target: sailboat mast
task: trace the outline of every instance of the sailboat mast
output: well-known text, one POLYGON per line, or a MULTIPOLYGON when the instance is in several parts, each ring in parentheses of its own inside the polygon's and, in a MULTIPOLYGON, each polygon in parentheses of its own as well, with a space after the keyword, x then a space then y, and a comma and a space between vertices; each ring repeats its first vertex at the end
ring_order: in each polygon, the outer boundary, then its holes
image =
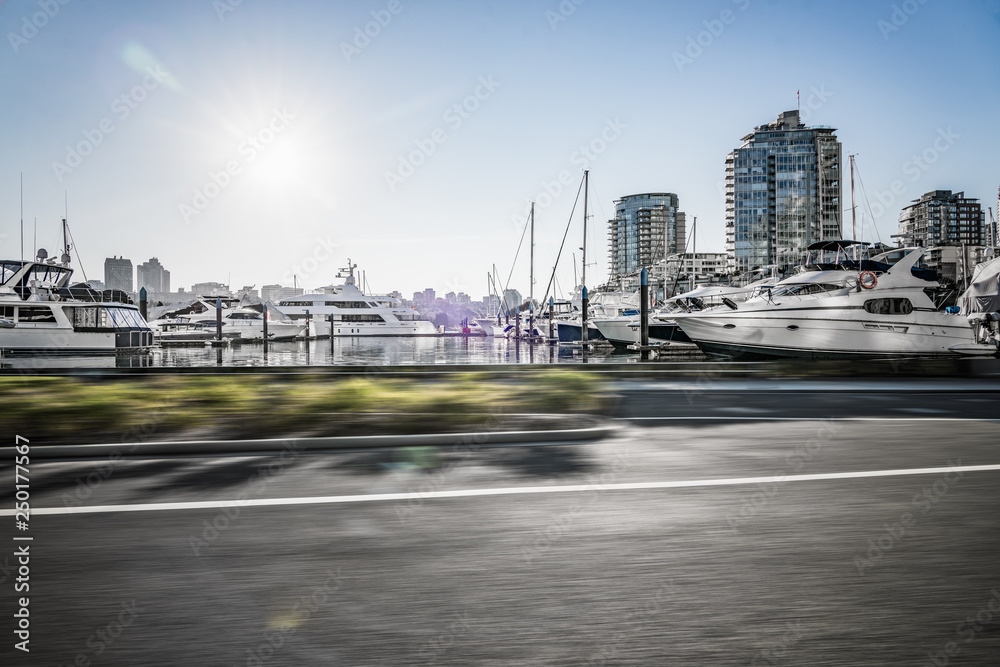
POLYGON ((21 260, 24 261, 23 246, 24 241, 23 218, 23 171, 20 177, 20 236, 21 256, 21 260))
MULTIPOLYGON (((857 241, 856 218, 855 193, 854 182, 854 163, 855 155, 849 155, 850 162, 851 194, 852 229, 852 241, 857 241)), ((857 260, 857 246, 854 246, 854 259, 857 260)))
POLYGON ((584 175, 584 197, 583 220, 583 235, 582 256, 582 272, 581 281, 584 286, 586 285, 586 265, 587 228, 588 206, 589 174, 589 170, 585 170, 584 175))
POLYGON ((531 201, 530 226, 530 265, 529 288, 529 303, 533 303, 534 271, 534 249, 535 245, 534 238, 534 227, 535 217, 534 215, 535 203, 531 201))

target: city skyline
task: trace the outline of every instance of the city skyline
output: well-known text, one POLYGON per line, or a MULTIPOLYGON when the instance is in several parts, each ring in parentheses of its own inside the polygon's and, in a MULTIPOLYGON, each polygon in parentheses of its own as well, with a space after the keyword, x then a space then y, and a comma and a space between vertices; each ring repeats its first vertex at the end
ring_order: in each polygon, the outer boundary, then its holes
MULTIPOLYGON (((590 169, 588 284, 594 288, 609 275, 606 233, 618 198, 642 192, 675 192, 688 221, 698 217, 698 251, 719 252, 725 248, 725 158, 748 132, 797 107, 806 125, 836 127, 846 172, 849 154, 859 155, 858 211, 864 240, 891 242, 901 209, 930 190, 953 190, 992 205, 1000 178, 995 162, 1000 146, 994 120, 1000 67, 1000 1, 846 3, 835 8, 802 1, 737 0, 704 5, 644 2, 470 2, 455 6, 390 0, 328 7, 318 2, 139 2, 120 5, 7 1, 0 6, 5 43, 0 63, 12 103, 1 109, 8 151, 0 175, 0 249, 5 258, 20 256, 20 173, 24 175, 25 255, 32 255, 33 220, 38 219, 38 246, 57 254, 66 199, 70 224, 88 278, 99 278, 105 257, 160 258, 177 286, 213 281, 234 285, 298 284, 308 289, 330 283, 350 256, 374 291, 487 294, 486 275, 495 263, 502 278, 509 274, 531 200, 536 201, 536 295, 543 292, 585 167, 590 169), (970 98, 930 93, 938 85, 975 94, 970 98)), ((574 252, 580 270, 581 203, 561 258, 558 282, 564 295, 572 286, 574 252)), ((522 248, 510 285, 528 294, 527 248, 522 248)), ((85 280, 74 253, 75 278, 85 280)))

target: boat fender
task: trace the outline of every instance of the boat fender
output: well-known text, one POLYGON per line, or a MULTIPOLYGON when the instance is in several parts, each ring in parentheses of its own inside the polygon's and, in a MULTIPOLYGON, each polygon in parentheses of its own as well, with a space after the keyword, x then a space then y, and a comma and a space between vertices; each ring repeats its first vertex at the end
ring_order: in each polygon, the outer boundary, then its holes
POLYGON ((877 278, 874 272, 870 271, 864 271, 859 276, 859 284, 866 289, 872 289, 876 287, 877 283, 877 278))
POLYGON ((722 297, 722 303, 726 305, 729 308, 733 310, 737 310, 738 308, 737 304, 731 299, 727 297, 722 297))

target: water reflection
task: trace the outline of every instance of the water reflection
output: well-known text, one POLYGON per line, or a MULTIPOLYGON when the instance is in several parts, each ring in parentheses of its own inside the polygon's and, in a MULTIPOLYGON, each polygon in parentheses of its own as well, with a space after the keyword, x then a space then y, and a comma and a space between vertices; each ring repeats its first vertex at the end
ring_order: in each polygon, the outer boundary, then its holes
POLYGON ((0 367, 14 369, 94 368, 285 366, 371 365, 502 364, 567 364, 638 361, 638 353, 616 351, 610 348, 594 348, 585 353, 580 348, 489 338, 446 337, 438 338, 366 338, 325 339, 308 341, 245 344, 222 348, 202 347, 178 347, 158 348, 146 353, 111 355, 49 355, 11 356, 0 359, 0 367))

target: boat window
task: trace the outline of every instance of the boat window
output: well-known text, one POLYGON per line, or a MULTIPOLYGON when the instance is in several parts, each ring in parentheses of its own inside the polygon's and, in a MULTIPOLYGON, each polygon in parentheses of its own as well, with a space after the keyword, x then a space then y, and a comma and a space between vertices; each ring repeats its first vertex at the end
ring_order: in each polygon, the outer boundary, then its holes
POLYGON ((312 307, 318 304, 311 301, 297 301, 283 300, 279 302, 279 306, 304 307, 312 307))
POLYGON ((800 296, 814 294, 826 293, 843 289, 842 285, 835 284, 815 283, 800 283, 792 284, 778 285, 771 290, 771 294, 772 298, 781 296, 794 295, 800 296))
POLYGON ((0 306, 0 317, 7 319, 14 319, 14 306, 0 306))
POLYGON ((342 316, 342 321, 347 322, 384 322, 385 320, 381 316, 376 314, 368 315, 354 315, 348 314, 342 316))
POLYGON ((63 277, 68 277, 72 272, 70 269, 58 266, 37 264, 28 271, 22 282, 23 285, 27 285, 27 281, 35 280, 47 283, 58 284, 63 277))
POLYGON ((22 322, 39 323, 55 323, 56 320, 51 308, 42 306, 21 306, 18 310, 18 321, 22 322))
POLYGON ((909 299, 903 298, 882 298, 866 300, 864 304, 864 308, 866 312, 873 314, 906 315, 910 314, 913 309, 912 305, 909 299))
POLYGON ((23 263, 19 261, 5 261, 0 263, 0 284, 6 283, 9 280, 23 267, 23 263))

